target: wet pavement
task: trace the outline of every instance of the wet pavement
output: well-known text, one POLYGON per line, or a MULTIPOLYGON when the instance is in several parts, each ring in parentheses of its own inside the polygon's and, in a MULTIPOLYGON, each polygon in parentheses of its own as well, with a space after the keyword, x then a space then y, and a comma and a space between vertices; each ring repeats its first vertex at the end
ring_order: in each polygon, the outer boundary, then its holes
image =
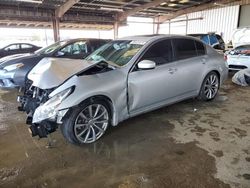
POLYGON ((53 147, 47 148, 47 139, 39 139, 31 137, 25 124, 25 114, 16 111, 17 103, 15 102, 16 92, 0 92, 0 186, 5 188, 14 187, 46 188, 57 187, 90 188, 94 187, 129 188, 159 188, 163 187, 170 188, 250 188, 250 182, 250 92, 250 88, 233 85, 229 79, 226 84, 221 88, 219 96, 213 102, 203 102, 192 99, 149 113, 133 118, 122 123, 117 127, 110 128, 104 137, 94 144, 80 146, 76 146, 66 143, 59 130, 52 135, 53 147))

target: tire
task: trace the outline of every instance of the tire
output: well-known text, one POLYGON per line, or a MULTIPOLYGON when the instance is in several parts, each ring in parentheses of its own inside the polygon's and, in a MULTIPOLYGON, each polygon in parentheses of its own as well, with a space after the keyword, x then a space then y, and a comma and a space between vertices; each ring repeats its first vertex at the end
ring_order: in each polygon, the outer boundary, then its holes
POLYGON ((80 106, 73 108, 68 112, 67 116, 63 119, 63 123, 60 127, 62 133, 66 140, 71 143, 79 145, 80 144, 86 144, 95 142, 97 140, 104 135, 104 134, 111 122, 111 115, 109 106, 105 101, 101 100, 94 100, 92 101, 88 101, 84 103, 80 106))
POLYGON ((213 100, 216 96, 218 92, 219 88, 219 77, 217 73, 213 71, 206 76, 202 84, 200 92, 198 97, 200 100, 207 101, 213 100))

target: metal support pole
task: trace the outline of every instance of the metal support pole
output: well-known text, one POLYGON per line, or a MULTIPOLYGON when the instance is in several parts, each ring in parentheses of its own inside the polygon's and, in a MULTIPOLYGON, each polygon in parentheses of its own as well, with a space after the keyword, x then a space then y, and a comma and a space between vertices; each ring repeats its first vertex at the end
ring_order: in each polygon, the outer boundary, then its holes
POLYGON ((189 19, 188 21, 188 15, 186 15, 186 36, 188 33, 188 23, 189 19))
POLYGON ((171 22, 170 21, 172 20, 169 20, 169 34, 171 34, 171 22))
POLYGON ((54 40, 56 42, 60 40, 59 25, 59 18, 57 17, 53 17, 53 21, 52 19, 53 25, 52 23, 53 26, 54 40))
POLYGON ((154 19, 154 25, 153 23, 154 27, 156 26, 156 29, 155 27, 154 30, 154 34, 159 34, 160 25, 159 21, 159 17, 158 17, 154 19))
POLYGON ((159 34, 160 25, 159 21, 159 17, 155 17, 157 18, 154 18, 153 23, 153 34, 159 34))
POLYGON ((116 22, 114 24, 114 39, 118 38, 118 36, 119 24, 120 23, 116 22))
POLYGON ((156 34, 159 34, 160 25, 158 21, 157 23, 156 28, 156 34))

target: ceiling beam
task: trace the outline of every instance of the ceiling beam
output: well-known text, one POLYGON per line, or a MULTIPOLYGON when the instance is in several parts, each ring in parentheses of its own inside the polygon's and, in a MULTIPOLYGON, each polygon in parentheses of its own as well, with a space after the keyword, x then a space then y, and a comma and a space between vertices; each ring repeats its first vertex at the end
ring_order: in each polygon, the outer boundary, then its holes
POLYGON ((193 6, 194 7, 187 8, 180 10, 168 15, 160 16, 159 17, 159 22, 162 23, 168 20, 170 20, 182 15, 205 10, 213 8, 220 6, 222 6, 231 3, 236 3, 240 4, 241 2, 241 0, 215 0, 211 2, 199 5, 193 6))
POLYGON ((118 18, 119 21, 123 21, 129 16, 135 15, 137 13, 141 11, 146 9, 155 7, 161 4, 161 3, 165 3, 165 2, 167 3, 171 1, 169 0, 155 0, 153 1, 140 6, 138 6, 130 10, 123 12, 118 18))
POLYGON ((80 1, 81 0, 67 0, 66 2, 55 10, 55 16, 59 18, 61 18, 72 6, 80 1))

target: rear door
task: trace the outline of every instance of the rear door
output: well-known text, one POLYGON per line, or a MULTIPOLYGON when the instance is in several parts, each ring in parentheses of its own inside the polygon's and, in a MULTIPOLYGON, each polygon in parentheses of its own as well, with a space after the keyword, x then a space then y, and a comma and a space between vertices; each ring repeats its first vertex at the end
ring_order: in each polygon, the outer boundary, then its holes
POLYGON ((176 67, 176 71, 175 73, 177 78, 175 82, 178 87, 178 95, 184 97, 188 97, 192 95, 197 92, 200 88, 202 81, 203 77, 203 73, 205 69, 207 60, 207 56, 206 54, 204 45, 200 42, 192 39, 182 38, 175 38, 177 39, 173 39, 173 43, 175 58, 176 67))

